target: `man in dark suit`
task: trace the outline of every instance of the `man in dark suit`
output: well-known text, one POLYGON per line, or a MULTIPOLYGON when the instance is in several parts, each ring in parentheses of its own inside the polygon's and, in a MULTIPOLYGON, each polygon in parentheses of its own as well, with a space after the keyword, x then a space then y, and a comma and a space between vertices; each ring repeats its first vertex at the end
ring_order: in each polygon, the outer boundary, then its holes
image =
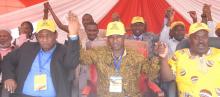
POLYGON ((138 16, 134 16, 136 17, 133 17, 131 23, 131 27, 132 35, 127 35, 125 36, 127 40, 128 39, 133 40, 146 41, 148 45, 147 50, 148 48, 148 56, 151 57, 155 54, 153 52, 154 44, 159 40, 159 36, 158 36, 151 32, 146 32, 147 28, 146 24, 143 17, 138 16))
POLYGON ((38 42, 34 43, 30 42, 23 45, 22 46, 6 56, 3 61, 3 77, 4 87, 11 93, 10 97, 70 97, 71 93, 70 84, 71 83, 68 79, 68 75, 70 70, 75 68, 79 63, 79 44, 78 37, 79 23, 77 17, 73 14, 69 12, 69 39, 65 46, 60 44, 56 42, 57 34, 55 25, 52 20, 42 20, 38 22, 36 31, 36 35, 38 42))

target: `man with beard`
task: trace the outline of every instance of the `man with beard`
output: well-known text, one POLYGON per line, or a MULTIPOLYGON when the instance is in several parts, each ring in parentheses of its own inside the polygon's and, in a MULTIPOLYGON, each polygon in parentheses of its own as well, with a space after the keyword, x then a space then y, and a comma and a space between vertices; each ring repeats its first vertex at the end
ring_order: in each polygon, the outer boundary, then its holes
MULTIPOLYGON (((3 57, 13 50, 14 48, 14 47, 11 43, 12 39, 11 32, 8 30, 1 29, 0 32, 0 53, 1 57, 0 55, 1 59, 0 60, 3 60, 3 57)), ((2 94, 2 82, 0 82, 0 97, 2 94)), ((2 74, 2 68, 1 67, 3 66, 0 65, 0 75, 0 79, 2 79, 1 72, 2 74)), ((8 94, 4 92, 3 94, 4 95, 8 94)), ((5 96, 1 96, 3 97, 5 96)), ((1 64, 3 63, 0 63, 1 64)))
POLYGON ((148 52, 148 56, 151 57, 152 57, 154 53, 153 54, 153 50, 155 42, 157 42, 159 39, 160 38, 156 35, 152 33, 148 32, 146 32, 147 28, 147 26, 145 22, 143 17, 138 16, 134 16, 136 17, 133 17, 131 23, 131 27, 132 35, 126 35, 126 38, 129 39, 133 40, 146 41, 148 44, 148 48, 147 46, 148 52))
POLYGON ((220 91, 220 77, 215 76, 220 74, 220 64, 219 66, 220 61, 219 56, 220 58, 220 49, 208 46, 208 34, 210 30, 206 24, 202 23, 195 23, 190 25, 189 32, 189 41, 190 45, 189 48, 187 48, 176 51, 172 58, 171 57, 168 61, 168 46, 164 43, 159 43, 156 45, 156 49, 159 53, 160 58, 161 56, 161 78, 165 81, 170 81, 175 80, 177 84, 178 88, 179 97, 216 97, 220 96, 219 89, 220 91), (208 82, 212 82, 210 83, 208 85, 208 82))
MULTIPOLYGON (((125 34, 124 24, 118 21, 113 21, 115 22, 110 22, 107 27, 107 30, 106 34, 108 46, 93 48, 90 49, 85 51, 81 56, 81 62, 84 64, 94 64, 96 65, 97 75, 97 93, 98 97, 141 97, 144 95, 149 95, 144 97, 155 97, 153 94, 150 87, 148 87, 149 83, 154 83, 149 80, 151 79, 155 79, 157 76, 159 68, 158 67, 158 61, 156 60, 150 62, 142 55, 136 51, 130 48, 125 48, 124 43, 125 38, 124 34, 125 34), (140 91, 138 86, 139 82, 139 78, 141 74, 147 74, 142 77, 146 78, 144 81, 148 83, 140 85, 146 85, 147 90, 143 93, 140 91)), ((163 94, 161 90, 156 86, 155 85, 157 91, 154 93, 159 94, 156 97, 160 97, 164 95, 163 94)))
POLYGON ((11 44, 12 38, 11 34, 9 30, 2 30, 4 29, 0 30, 0 51, 1 59, 4 59, 2 58, 14 49, 14 46, 11 44))

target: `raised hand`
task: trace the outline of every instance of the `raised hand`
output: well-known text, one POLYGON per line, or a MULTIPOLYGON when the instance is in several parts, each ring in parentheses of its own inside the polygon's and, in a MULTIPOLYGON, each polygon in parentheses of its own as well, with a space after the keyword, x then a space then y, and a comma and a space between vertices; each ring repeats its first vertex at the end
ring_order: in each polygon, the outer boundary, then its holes
POLYGON ((77 17, 77 15, 76 15, 70 11, 69 11, 68 15, 68 19, 69 25, 68 24, 69 35, 78 35, 79 29, 80 29, 80 25, 79 21, 77 17))
POLYGON ((49 3, 50 2, 46 2, 45 4, 44 2, 44 8, 50 10, 52 9, 49 3))
POLYGON ((188 12, 194 23, 197 22, 197 16, 196 11, 190 11, 188 12))
POLYGON ((212 5, 204 4, 203 9, 203 13, 207 14, 211 13, 211 8, 210 10, 211 6, 212 5))
POLYGON ((45 3, 44 4, 44 14, 43 19, 45 19, 43 20, 48 19, 48 15, 49 11, 48 6, 49 3, 47 2, 45 3))
POLYGON ((158 42, 156 43, 155 44, 155 49, 154 47, 155 52, 157 52, 159 56, 159 57, 163 58, 167 57, 168 53, 168 48, 167 44, 166 44, 162 42, 158 42))
POLYGON ((207 17, 208 21, 212 21, 211 10, 211 5, 205 4, 204 3, 203 10, 203 14, 207 17))
POLYGON ((171 23, 174 17, 174 15, 175 13, 173 8, 169 8, 166 10, 165 17, 168 18, 170 21, 171 19, 171 23))
POLYGON ((173 8, 168 8, 165 13, 165 18, 166 16, 167 21, 166 25, 169 26, 170 26, 170 25, 174 18, 174 15, 175 13, 173 8))

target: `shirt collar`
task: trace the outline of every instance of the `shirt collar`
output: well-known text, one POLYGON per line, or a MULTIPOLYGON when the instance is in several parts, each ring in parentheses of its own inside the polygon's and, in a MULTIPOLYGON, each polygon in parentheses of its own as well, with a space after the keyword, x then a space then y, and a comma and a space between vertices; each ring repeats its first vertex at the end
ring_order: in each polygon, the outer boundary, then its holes
MULTIPOLYGON (((202 57, 210 55, 212 52, 211 48, 210 47, 207 53, 202 55, 202 57)), ((190 53, 190 49, 188 49, 188 50, 189 55, 193 55, 190 53)), ((200 57, 201 56, 195 55, 196 56, 200 57)))
POLYGON ((56 43, 53 48, 48 51, 43 51, 42 47, 40 50, 40 52, 47 53, 53 53, 56 48, 56 43))
POLYGON ((0 50, 5 51, 10 50, 14 48, 14 45, 12 43, 11 46, 6 48, 0 48, 0 50))
POLYGON ((143 35, 141 34, 142 35, 138 36, 133 35, 134 40, 135 39, 139 38, 141 41, 143 39, 143 35))
POLYGON ((97 37, 92 41, 87 38, 86 39, 87 41, 85 42, 92 42, 98 40, 97 38, 99 37, 97 37))
POLYGON ((180 42, 176 40, 177 39, 171 38, 172 41, 178 43, 180 42))
MULTIPOLYGON (((126 56, 127 55, 127 51, 128 50, 124 49, 123 55, 119 57, 119 60, 122 56, 122 58, 126 56)), ((113 51, 112 53, 112 57, 115 57, 113 55, 113 51)))

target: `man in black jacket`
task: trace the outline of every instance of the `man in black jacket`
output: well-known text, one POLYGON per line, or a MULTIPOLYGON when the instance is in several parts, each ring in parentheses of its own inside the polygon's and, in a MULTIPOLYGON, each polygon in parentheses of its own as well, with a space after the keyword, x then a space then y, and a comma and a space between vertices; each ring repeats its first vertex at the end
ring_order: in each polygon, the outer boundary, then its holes
POLYGON ((78 20, 76 16, 70 12, 69 15, 69 39, 65 46, 64 46, 56 42, 57 34, 55 25, 52 20, 42 20, 38 22, 36 31, 36 35, 38 42, 34 43, 30 42, 25 44, 11 53, 6 56, 3 61, 3 80, 5 89, 6 89, 13 94, 9 95, 12 97, 64 97, 70 97, 71 92, 70 86, 70 82, 68 79, 68 74, 70 70, 75 68, 79 63, 79 45, 78 36, 79 24, 78 20))

